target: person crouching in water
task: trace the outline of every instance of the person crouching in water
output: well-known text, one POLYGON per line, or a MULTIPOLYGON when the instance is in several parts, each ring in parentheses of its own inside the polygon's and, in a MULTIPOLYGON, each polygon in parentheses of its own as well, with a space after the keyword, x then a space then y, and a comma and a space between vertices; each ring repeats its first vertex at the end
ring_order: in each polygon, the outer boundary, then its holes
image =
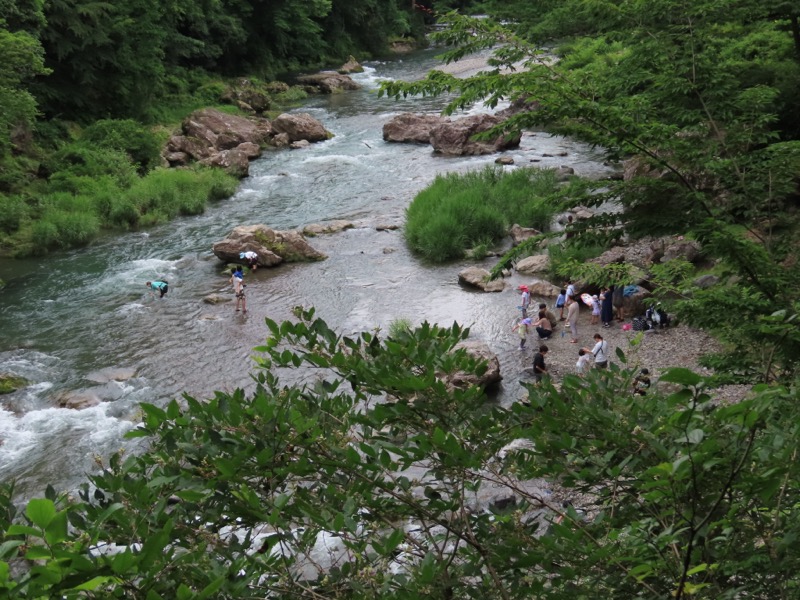
POLYGON ((160 298, 162 298, 167 294, 168 290, 168 282, 160 280, 150 282, 146 282, 146 286, 153 292, 160 292, 160 298))
POLYGON ((235 311, 239 312, 241 303, 242 312, 246 314, 246 301, 244 289, 245 285, 243 282, 243 273, 241 265, 236 267, 237 268, 232 269, 231 282, 236 298, 235 311))
POLYGON ((248 267, 251 271, 255 271, 258 266, 258 254, 253 251, 246 251, 240 253, 240 259, 246 260, 248 267))

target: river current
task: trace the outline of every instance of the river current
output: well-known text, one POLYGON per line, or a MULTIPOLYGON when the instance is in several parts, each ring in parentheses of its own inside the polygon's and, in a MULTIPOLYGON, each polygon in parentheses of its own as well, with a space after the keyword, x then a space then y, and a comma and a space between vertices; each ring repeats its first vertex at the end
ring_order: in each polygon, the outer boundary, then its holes
MULTIPOLYGON (((35 259, 0 261, 0 278, 8 283, 0 293, 0 372, 21 375, 32 382, 30 387, 0 397, 0 481, 16 480, 19 495, 36 496, 49 482, 59 489, 73 489, 96 467, 95 460, 128 445, 123 435, 137 424, 140 401, 163 405, 186 392, 199 398, 211 397, 215 390, 252 389, 253 350, 268 334, 263 318, 290 319, 293 305, 313 306, 331 326, 345 334, 388 327, 395 319, 469 325, 472 337, 487 341, 500 358, 504 381, 495 401, 509 403, 519 394, 518 373, 532 358, 517 351, 518 339, 509 331, 518 313, 515 285, 528 280, 513 276, 502 293, 478 293, 459 286, 457 273, 471 263, 463 261, 437 266, 424 264, 407 251, 401 229, 378 231, 376 225, 402 225, 406 208, 415 195, 441 173, 485 168, 498 156, 446 157, 435 155, 429 146, 384 143, 381 126, 397 112, 437 112, 445 100, 433 98, 385 99, 376 95, 380 79, 417 79, 439 64, 431 49, 393 61, 365 63, 366 72, 354 76, 361 90, 309 99, 294 111, 310 113, 336 136, 303 150, 268 151, 254 163, 233 197, 210 205, 202 216, 182 218, 148 230, 110 236, 82 249, 35 259), (325 261, 260 269, 246 278, 248 314, 234 313, 233 303, 210 305, 201 300, 211 293, 230 293, 222 265, 210 248, 235 226, 260 223, 276 229, 290 229, 334 219, 352 220, 357 226, 340 233, 309 238, 310 244, 330 256, 325 261), (58 397, 75 392, 97 396, 103 402, 81 410, 58 408, 58 397), (161 277, 170 281, 170 291, 163 301, 148 295, 144 282, 161 277), (131 377, 113 378, 114 372, 126 372, 131 377)), ((518 149, 507 152, 517 165, 572 166, 579 175, 598 177, 609 174, 600 154, 582 144, 542 132, 526 132, 518 149)), ((489 110, 476 105, 469 113, 489 110)))

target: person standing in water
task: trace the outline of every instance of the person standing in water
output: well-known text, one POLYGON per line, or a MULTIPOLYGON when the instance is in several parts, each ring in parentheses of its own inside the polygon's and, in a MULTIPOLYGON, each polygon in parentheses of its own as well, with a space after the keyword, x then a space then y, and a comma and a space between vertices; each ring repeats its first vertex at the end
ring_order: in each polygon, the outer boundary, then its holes
POLYGON ((231 270, 231 277, 230 279, 236 298, 235 310, 237 313, 240 309, 240 303, 243 314, 247 312, 246 305, 246 301, 244 289, 245 285, 243 282, 243 275, 242 266, 238 266, 231 270))

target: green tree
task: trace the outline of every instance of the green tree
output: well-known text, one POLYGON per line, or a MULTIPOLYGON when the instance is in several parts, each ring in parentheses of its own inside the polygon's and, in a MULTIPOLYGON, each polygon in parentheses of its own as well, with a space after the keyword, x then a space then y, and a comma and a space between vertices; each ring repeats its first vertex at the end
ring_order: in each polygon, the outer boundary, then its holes
POLYGON ((115 455, 74 502, 50 489, 15 515, 9 489, 0 495, 0 587, 6 597, 229 598, 273 597, 402 598, 530 598, 663 597, 709 599, 750 597, 793 598, 798 590, 798 433, 797 393, 786 388, 761 386, 735 405, 719 404, 704 378, 685 369, 668 370, 646 397, 631 393, 632 371, 625 368, 563 378, 560 391, 548 383, 529 388, 529 401, 504 409, 489 401, 478 387, 457 388, 447 384, 449 374, 480 373, 487 368, 455 345, 469 334, 458 326, 402 328, 387 338, 373 332, 345 338, 298 308, 297 322, 267 322, 271 335, 263 347, 253 395, 218 393, 203 403, 188 396, 163 408, 143 404, 143 422, 130 436, 147 438, 152 445, 140 455, 115 455), (278 377, 288 369, 299 369, 303 384, 286 386, 278 377), (8 563, 27 559, 27 566, 10 571, 8 563))
MULTIPOLYGON (((624 181, 598 182, 574 203, 598 207, 612 200, 625 210, 604 212, 584 225, 584 231, 602 236, 680 234, 701 239, 710 258, 720 260, 739 281, 715 292, 714 300, 728 292, 739 300, 761 298, 765 301, 742 302, 734 311, 745 325, 718 330, 731 347, 726 359, 731 371, 741 371, 734 355, 757 339, 769 344, 756 369, 762 379, 794 373, 797 367, 793 300, 800 294, 800 274, 794 257, 798 229, 790 212, 796 199, 797 174, 800 170, 800 132, 795 126, 800 106, 800 67, 791 31, 792 15, 781 8, 748 1, 719 3, 648 0, 635 3, 601 2, 569 2, 561 6, 542 4, 542 13, 523 22, 523 32, 534 32, 536 41, 551 39, 567 31, 578 36, 566 38, 556 48, 543 48, 496 24, 452 16, 452 28, 438 37, 453 47, 444 60, 456 60, 477 50, 494 49, 492 65, 498 68, 462 81, 437 70, 418 83, 387 82, 382 89, 390 95, 452 93, 447 113, 483 100, 494 106, 501 101, 534 98, 539 108, 513 116, 503 127, 545 127, 604 148, 611 159, 627 161, 624 181), (769 320, 785 311, 785 335, 763 335, 777 325, 769 320)), ((703 292, 677 305, 693 324, 716 326, 717 305, 703 292)), ((597 235, 580 235, 581 241, 597 242, 597 235)), ((519 255, 536 239, 513 250, 519 255)))

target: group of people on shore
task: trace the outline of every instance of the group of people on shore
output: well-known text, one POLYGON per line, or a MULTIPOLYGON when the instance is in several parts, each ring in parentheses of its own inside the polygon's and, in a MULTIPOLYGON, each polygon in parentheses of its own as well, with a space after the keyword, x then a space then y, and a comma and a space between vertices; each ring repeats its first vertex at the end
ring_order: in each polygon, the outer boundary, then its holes
MULTIPOLYGON (((568 280, 556 299, 555 309, 559 311, 558 321, 553 312, 543 303, 539 304, 538 316, 535 320, 529 317, 527 313, 531 302, 530 291, 527 285, 521 285, 517 288, 521 295, 522 318, 512 327, 512 332, 516 332, 520 340, 519 345, 520 351, 525 349, 528 334, 534 329, 538 335, 539 340, 549 340, 559 322, 564 321, 571 335, 569 342, 575 344, 579 343, 578 324, 580 309, 580 300, 577 295, 574 283, 568 280)), ((606 328, 610 327, 615 318, 620 321, 624 320, 621 298, 618 304, 616 318, 614 308, 614 294, 622 295, 622 287, 610 286, 602 289, 600 294, 590 297, 586 294, 586 302, 592 308, 590 324, 601 324, 606 328)), ((599 332, 593 335, 594 344, 590 347, 579 347, 575 370, 576 374, 585 374, 592 365, 598 369, 607 369, 609 362, 609 344, 599 332)), ((535 380, 539 382, 548 372, 545 358, 550 350, 546 344, 541 344, 533 360, 533 372, 535 380)), ((634 384, 634 393, 643 395, 649 387, 650 383, 647 369, 643 369, 634 384)))
MULTIPOLYGON (((235 312, 247 313, 246 304, 244 277, 243 267, 238 265, 231 269, 230 283, 236 298, 235 308, 235 312)), ((163 298, 168 293, 169 289, 168 282, 164 279, 152 281, 146 281, 146 287, 155 294, 159 294, 159 298, 163 298)), ((239 258, 247 263, 248 267, 251 271, 256 271, 258 264, 258 253, 251 251, 239 252, 239 258)))

